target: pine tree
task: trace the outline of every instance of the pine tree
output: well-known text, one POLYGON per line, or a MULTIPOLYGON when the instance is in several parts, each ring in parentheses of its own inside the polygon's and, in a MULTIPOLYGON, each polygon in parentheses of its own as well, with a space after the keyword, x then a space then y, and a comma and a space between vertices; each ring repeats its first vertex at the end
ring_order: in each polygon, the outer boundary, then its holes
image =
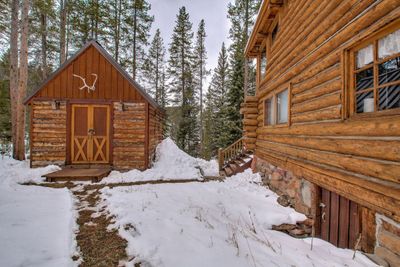
POLYGON ((203 137, 204 139, 203 128, 203 82, 208 74, 206 67, 207 54, 205 46, 205 40, 206 36, 204 19, 202 19, 199 24, 199 25, 196 37, 195 54, 196 58, 195 59, 195 72, 198 89, 200 102, 199 107, 200 112, 199 119, 200 123, 199 127, 200 131, 199 133, 200 139, 200 151, 203 151, 203 137))
POLYGON ((169 51, 170 55, 168 72, 170 81, 169 87, 175 104, 180 106, 180 114, 179 123, 176 136, 174 137, 179 147, 192 155, 196 155, 198 151, 198 112, 197 97, 195 89, 194 70, 194 60, 192 38, 193 40, 192 24, 189 19, 189 15, 186 11, 186 7, 181 7, 177 16, 176 24, 173 31, 172 40, 170 44, 169 51))
POLYGON ((128 24, 132 26, 129 30, 129 40, 132 44, 132 52, 131 61, 132 75, 133 79, 139 81, 143 80, 142 74, 144 66, 143 63, 145 60, 145 48, 147 47, 150 34, 151 25, 155 18, 149 14, 151 6, 147 1, 143 0, 132 0, 132 2, 129 6, 129 17, 128 24))
POLYGON ((165 107, 166 103, 165 78, 165 72, 164 68, 165 62, 165 52, 164 43, 159 29, 157 29, 151 44, 145 64, 144 72, 146 77, 146 82, 148 89, 149 93, 153 96, 157 103, 163 107, 165 107))
POLYGON ((242 104, 245 90, 244 86, 253 83, 248 81, 249 75, 252 71, 248 71, 249 65, 245 57, 244 52, 248 39, 248 32, 254 23, 254 19, 260 5, 261 0, 235 0, 234 3, 230 3, 228 6, 228 17, 231 21, 230 38, 232 40, 232 44, 229 49, 230 51, 230 84, 228 92, 228 112, 227 116, 228 122, 228 127, 227 132, 229 136, 229 144, 240 138, 242 134, 242 127, 241 116, 239 112, 241 102, 242 104))
POLYGON ((207 105, 206 109, 210 114, 206 115, 211 117, 207 119, 210 120, 208 127, 209 127, 207 137, 209 141, 208 147, 211 151, 211 155, 215 155, 218 148, 223 148, 230 144, 229 127, 229 121, 227 118, 230 111, 228 104, 227 94, 229 83, 229 72, 228 55, 224 43, 223 43, 219 54, 217 67, 214 70, 212 78, 207 95, 207 105))

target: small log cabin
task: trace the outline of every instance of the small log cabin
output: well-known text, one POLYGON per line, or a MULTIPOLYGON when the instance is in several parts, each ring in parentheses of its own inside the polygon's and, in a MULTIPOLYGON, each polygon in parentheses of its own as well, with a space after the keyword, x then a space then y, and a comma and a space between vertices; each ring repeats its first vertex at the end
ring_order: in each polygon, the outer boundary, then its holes
POLYGON ((247 147, 254 150, 253 170, 261 172, 264 182, 297 210, 306 214, 313 219, 317 236, 343 248, 355 248, 358 244, 363 251, 374 253, 394 266, 400 266, 400 2, 396 0, 375 1, 337 0, 264 0, 245 51, 246 57, 257 60, 257 83, 256 96, 246 97, 241 110, 244 115, 244 136, 247 147))
POLYGON ((36 90, 26 99, 25 104, 30 106, 30 162, 32 167, 44 166, 49 164, 64 165, 106 165, 119 170, 138 169, 143 170, 149 167, 157 144, 161 141, 164 112, 142 87, 136 83, 96 41, 90 41, 56 71, 36 90))

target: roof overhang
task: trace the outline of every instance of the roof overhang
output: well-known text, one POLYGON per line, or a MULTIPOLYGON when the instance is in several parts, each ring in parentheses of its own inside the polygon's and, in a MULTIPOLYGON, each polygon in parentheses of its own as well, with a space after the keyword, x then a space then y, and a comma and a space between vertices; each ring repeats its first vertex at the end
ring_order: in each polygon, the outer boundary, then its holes
POLYGON ((275 19, 280 7, 283 5, 283 0, 263 0, 254 26, 251 34, 248 40, 245 51, 245 56, 249 58, 253 58, 258 56, 262 44, 265 39, 272 30, 271 25, 275 19))

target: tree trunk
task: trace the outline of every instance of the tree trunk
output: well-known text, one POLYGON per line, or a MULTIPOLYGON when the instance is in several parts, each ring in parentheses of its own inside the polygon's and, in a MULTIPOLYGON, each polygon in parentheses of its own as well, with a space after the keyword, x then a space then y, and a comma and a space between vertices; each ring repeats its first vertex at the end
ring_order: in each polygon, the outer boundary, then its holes
POLYGON ((200 78, 200 117, 200 150, 202 154, 203 152, 203 147, 204 149, 203 142, 203 47, 202 49, 203 44, 200 44, 201 48, 200 55, 200 78))
POLYGON ((137 0, 135 0, 134 3, 134 13, 133 24, 134 22, 133 29, 133 53, 132 70, 132 74, 133 80, 137 81, 136 80, 136 73, 137 65, 136 63, 137 59, 136 57, 137 53, 136 49, 137 51, 137 8, 138 10, 137 0))
POLYGON ((66 27, 67 7, 67 0, 60 0, 60 65, 62 65, 66 60, 66 27))
MULTIPOLYGON (((244 32, 245 30, 244 39, 244 44, 246 44, 248 39, 249 23, 249 0, 245 0, 245 11, 244 32)), ((244 56, 244 96, 246 96, 248 91, 249 70, 248 61, 246 55, 242 55, 244 56)))
POLYGON ((10 84, 11 112, 12 135, 13 151, 13 158, 17 158, 18 145, 17 130, 17 110, 18 88, 18 35, 19 29, 18 24, 19 4, 19 0, 11 0, 11 25, 10 48, 10 84))
POLYGON ((44 13, 42 13, 41 16, 41 43, 42 71, 42 78, 44 81, 47 77, 47 72, 48 68, 47 63, 47 15, 44 13))
POLYGON ((21 24, 20 49, 20 65, 19 74, 18 93, 17 112, 18 120, 17 118, 18 143, 18 147, 17 156, 19 160, 25 160, 25 107, 23 101, 26 95, 28 74, 28 42, 29 12, 29 0, 24 0, 23 2, 21 18, 21 24))

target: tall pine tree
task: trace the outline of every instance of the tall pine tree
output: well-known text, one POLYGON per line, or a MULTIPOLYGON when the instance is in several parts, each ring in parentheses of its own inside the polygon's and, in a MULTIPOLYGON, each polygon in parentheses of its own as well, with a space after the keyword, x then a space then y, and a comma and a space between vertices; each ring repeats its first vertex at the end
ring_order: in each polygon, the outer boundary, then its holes
POLYGON ((132 46, 131 67, 131 71, 133 79, 138 81, 142 81, 143 79, 142 75, 144 66, 145 56, 145 51, 148 44, 148 40, 150 36, 150 31, 153 20, 154 22, 154 17, 149 14, 151 6, 147 1, 143 0, 132 0, 129 6, 129 18, 128 20, 131 27, 129 30, 129 43, 130 41, 132 46))
MULTIPOLYGON (((247 80, 250 76, 249 65, 245 57, 244 52, 248 39, 249 31, 252 27, 261 2, 260 0, 236 0, 228 5, 228 17, 231 21, 230 36, 232 43, 229 49, 230 51, 230 83, 228 93, 228 114, 227 118, 228 122, 227 132, 229 136, 229 144, 240 138, 242 134, 242 125, 240 111, 240 105, 243 101, 243 97, 246 90, 243 86, 254 83, 247 80)), ((251 77, 255 78, 252 74, 251 77)))
POLYGON ((207 125, 207 144, 208 154, 215 155, 218 148, 223 148, 230 144, 229 127, 229 121, 227 120, 230 110, 228 104, 227 94, 229 83, 229 68, 227 51, 223 42, 219 55, 217 67, 214 70, 212 78, 207 95, 207 99, 205 115, 206 116, 205 120, 207 125))
POLYGON ((173 98, 173 102, 180 107, 180 116, 176 136, 173 136, 179 147, 192 155, 196 155, 198 151, 199 138, 198 133, 198 110, 197 97, 195 88, 194 65, 195 65, 192 40, 193 39, 192 24, 189 19, 189 15, 185 7, 181 7, 177 16, 176 24, 174 28, 171 42, 169 48, 169 54, 170 54, 168 71, 170 83, 169 85, 173 98))
POLYGON ((206 36, 204 19, 202 19, 199 24, 196 36, 195 53, 195 75, 197 83, 197 86, 199 94, 199 108, 200 112, 199 116, 200 126, 199 124, 200 147, 200 151, 203 151, 203 140, 204 138, 203 127, 203 83, 208 73, 206 66, 207 54, 205 44, 205 40, 206 36))
POLYGON ((165 73, 164 69, 165 61, 165 52, 164 43, 159 29, 157 29, 148 52, 147 58, 145 62, 145 66, 144 70, 146 79, 146 83, 148 88, 148 92, 153 96, 157 103, 163 107, 165 107, 167 98, 166 99, 165 82, 165 73))

